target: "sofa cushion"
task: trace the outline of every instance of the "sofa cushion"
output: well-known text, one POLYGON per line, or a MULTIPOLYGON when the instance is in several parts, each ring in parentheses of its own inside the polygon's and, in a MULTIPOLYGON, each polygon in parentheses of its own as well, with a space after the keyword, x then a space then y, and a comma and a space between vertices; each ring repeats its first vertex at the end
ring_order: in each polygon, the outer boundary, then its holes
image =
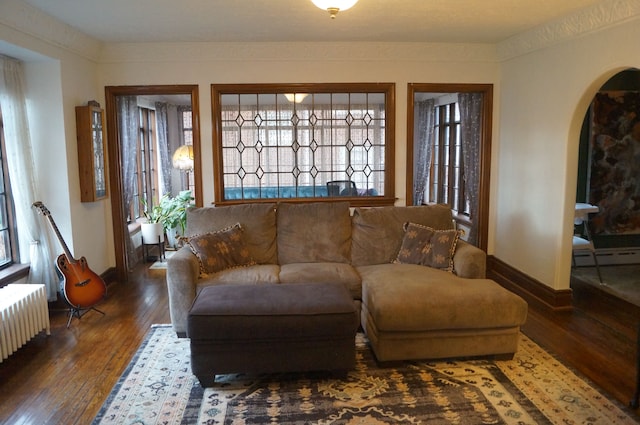
POLYGON ((399 263, 420 265, 432 267, 450 272, 453 270, 453 257, 459 236, 458 230, 436 230, 430 227, 412 223, 405 223, 405 234, 395 262, 399 263))
POLYGON ((345 286, 349 291, 353 299, 361 299, 361 282, 360 277, 356 270, 350 264, 342 263, 292 263, 292 264, 281 265, 279 278, 281 283, 339 283, 345 286))
POLYGON ((352 220, 352 238, 351 259, 354 266, 390 263, 395 259, 401 246, 404 235, 403 227, 406 222, 410 222, 430 227, 437 230, 453 229, 452 213, 447 205, 433 204, 433 205, 399 207, 392 207, 355 208, 352 220))
POLYGON ((240 224, 235 225, 218 231, 189 237, 187 243, 191 250, 198 258, 200 266, 200 273, 205 274, 218 272, 230 268, 254 265, 255 263, 249 252, 244 240, 243 230, 240 224))
POLYGON ((259 264, 277 264, 275 203, 255 203, 217 207, 192 208, 187 211, 187 223, 185 235, 186 237, 213 232, 226 228, 239 222, 244 229, 245 240, 252 258, 259 264))
POLYGON ((277 209, 277 247, 279 264, 326 262, 350 263, 351 237, 351 220, 348 202, 317 202, 315 203, 279 203, 277 209))
POLYGON ((527 312, 527 304, 522 298, 489 279, 467 279, 433 268, 415 265, 399 264, 383 264, 374 266, 365 266, 356 268, 362 277, 363 291, 362 302, 379 331, 411 331, 497 328, 519 326, 525 323, 527 312))

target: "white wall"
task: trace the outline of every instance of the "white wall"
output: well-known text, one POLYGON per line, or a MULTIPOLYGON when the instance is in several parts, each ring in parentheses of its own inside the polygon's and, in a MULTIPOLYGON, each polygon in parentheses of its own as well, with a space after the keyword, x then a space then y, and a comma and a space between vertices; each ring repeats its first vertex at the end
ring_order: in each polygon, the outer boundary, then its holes
POLYGON ((199 89, 204 205, 213 202, 213 164, 210 85, 214 83, 314 83, 337 82, 391 82, 396 84, 396 189, 397 203, 403 205, 406 201, 406 96, 408 83, 497 83, 498 71, 494 47, 486 45, 452 45, 417 43, 156 43, 111 45, 107 45, 100 60, 100 85, 107 86, 147 84, 198 84, 199 89))
MULTIPOLYGON (((103 98, 104 89, 97 85, 97 63, 82 51, 99 51, 96 42, 72 31, 67 27, 34 11, 25 5, 9 0, 0 4, 0 53, 20 59, 25 63, 27 102, 35 164, 37 169, 40 200, 47 206, 74 256, 85 256, 92 270, 100 274, 115 265, 111 219, 109 200, 85 204, 80 202, 80 192, 75 120, 75 106, 85 104, 89 100, 103 98), (56 40, 61 33, 70 45, 64 46, 56 40), (75 49, 74 44, 83 47, 75 49)), ((55 254, 63 252, 55 237, 51 235, 55 254)))
POLYGON ((578 148, 581 125, 590 102, 601 85, 611 76, 623 69, 640 66, 640 43, 630 41, 640 39, 640 23, 636 18, 623 24, 502 62, 499 135, 498 150, 496 191, 494 195, 495 207, 494 256, 556 290, 569 288, 571 257, 571 240, 577 176, 578 148))

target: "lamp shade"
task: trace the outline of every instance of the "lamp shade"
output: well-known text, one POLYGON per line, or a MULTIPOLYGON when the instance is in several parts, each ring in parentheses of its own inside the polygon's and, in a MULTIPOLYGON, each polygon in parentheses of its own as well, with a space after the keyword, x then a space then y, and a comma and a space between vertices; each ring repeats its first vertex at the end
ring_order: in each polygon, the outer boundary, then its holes
POLYGON ((319 8, 328 11, 332 19, 336 17, 336 14, 340 11, 346 10, 350 8, 356 4, 358 0, 310 0, 319 8))
POLYGON ((175 151, 172 157, 172 164, 174 168, 185 171, 189 171, 193 169, 194 164, 194 160, 193 145, 182 145, 175 151))

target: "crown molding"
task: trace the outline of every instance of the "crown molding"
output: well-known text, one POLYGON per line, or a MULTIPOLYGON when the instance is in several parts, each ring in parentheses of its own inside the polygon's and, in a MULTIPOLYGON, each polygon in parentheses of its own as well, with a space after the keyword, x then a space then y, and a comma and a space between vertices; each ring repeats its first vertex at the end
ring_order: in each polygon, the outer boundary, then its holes
POLYGON ((18 32, 28 35, 46 43, 72 52, 92 61, 97 61, 102 47, 101 42, 46 14, 26 3, 13 0, 1 0, 0 5, 0 23, 18 32))
POLYGON ((502 61, 526 54, 566 41, 586 35, 590 33, 620 24, 640 16, 640 2, 636 0, 605 0, 565 17, 538 27, 526 32, 519 34, 497 44, 497 58, 502 61))

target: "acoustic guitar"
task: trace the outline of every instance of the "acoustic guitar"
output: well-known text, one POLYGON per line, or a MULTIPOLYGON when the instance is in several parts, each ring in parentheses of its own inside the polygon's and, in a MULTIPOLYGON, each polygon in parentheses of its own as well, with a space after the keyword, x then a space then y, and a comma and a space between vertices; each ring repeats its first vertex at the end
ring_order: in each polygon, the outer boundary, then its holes
POLYGON ((49 211, 42 202, 38 201, 33 204, 47 218, 57 237, 62 247, 64 252, 57 257, 56 266, 63 278, 62 292, 67 302, 73 309, 78 310, 90 309, 106 296, 107 289, 104 280, 89 268, 85 257, 75 259, 71 253, 49 211))

